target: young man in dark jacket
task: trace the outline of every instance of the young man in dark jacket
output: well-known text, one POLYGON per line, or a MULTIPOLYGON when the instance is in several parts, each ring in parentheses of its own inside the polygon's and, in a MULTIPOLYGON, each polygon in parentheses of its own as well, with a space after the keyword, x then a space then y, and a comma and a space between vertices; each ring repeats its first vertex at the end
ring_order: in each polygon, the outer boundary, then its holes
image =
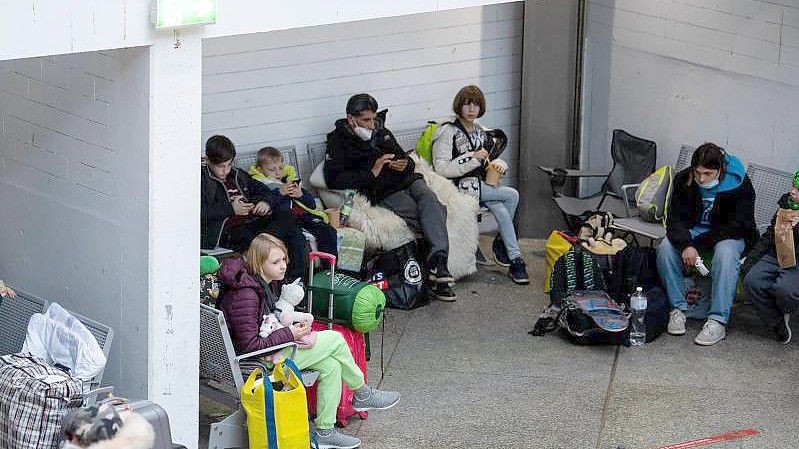
POLYGON ((685 296, 684 270, 695 268, 700 250, 712 250, 712 293, 711 304, 705 324, 694 340, 696 344, 707 346, 720 342, 726 335, 726 325, 735 296, 739 270, 739 262, 744 252, 758 238, 754 217, 754 190, 741 161, 714 144, 706 142, 694 152, 690 167, 677 174, 674 179, 667 221, 667 236, 657 248, 657 267, 666 289, 672 309, 667 330, 671 335, 683 335, 686 331, 685 325, 688 306, 685 296))
POLYGON ((243 170, 236 168, 233 164, 236 153, 234 145, 227 137, 217 135, 209 138, 206 144, 207 163, 201 169, 201 247, 210 249, 219 246, 230 248, 238 252, 246 250, 253 238, 264 231, 283 240, 290 253, 288 273, 291 280, 305 275, 305 239, 291 211, 279 211, 276 207, 281 198, 263 184, 253 179, 243 170))
MULTIPOLYGON (((777 341, 787 344, 791 341, 792 335, 790 324, 791 315, 799 308, 799 268, 795 265, 791 267, 779 268, 775 243, 775 227, 779 211, 775 213, 770 226, 749 254, 741 272, 745 274, 744 287, 753 301, 754 308, 767 327, 773 330, 777 341)), ((779 209, 795 211, 789 214, 796 216, 789 221, 792 228, 794 259, 799 260, 799 203, 799 170, 797 170, 789 193, 782 196, 778 203, 779 209)))
POLYGON ((435 283, 434 292, 437 298, 444 301, 455 301, 455 295, 449 283, 455 281, 447 269, 448 251, 448 237, 446 225, 446 211, 419 174, 414 172, 414 163, 396 142, 392 133, 384 126, 385 112, 377 113, 378 105, 374 98, 367 94, 357 94, 350 98, 346 107, 347 117, 336 121, 334 130, 327 135, 327 157, 324 169, 325 180, 330 189, 354 189, 365 196, 374 204, 388 208, 402 218, 413 230, 421 230, 431 247, 427 264, 430 280, 435 283))

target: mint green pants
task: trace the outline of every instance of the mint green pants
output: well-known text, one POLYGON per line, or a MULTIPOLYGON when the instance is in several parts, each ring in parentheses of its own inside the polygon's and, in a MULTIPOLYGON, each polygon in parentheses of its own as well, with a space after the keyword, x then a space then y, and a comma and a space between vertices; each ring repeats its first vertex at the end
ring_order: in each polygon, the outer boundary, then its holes
POLYGON ((319 377, 317 383, 317 415, 315 424, 318 429, 331 429, 335 425, 337 408, 341 397, 342 381, 352 390, 357 390, 365 385, 363 373, 355 362, 346 342, 340 333, 331 330, 317 331, 316 342, 311 349, 297 349, 294 361, 300 370, 314 370, 319 372, 319 377))

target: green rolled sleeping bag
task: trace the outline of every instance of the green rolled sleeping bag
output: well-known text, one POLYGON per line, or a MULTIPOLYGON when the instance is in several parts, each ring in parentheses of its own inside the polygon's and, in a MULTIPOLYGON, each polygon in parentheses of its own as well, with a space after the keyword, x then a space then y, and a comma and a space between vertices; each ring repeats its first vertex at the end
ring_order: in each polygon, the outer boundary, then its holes
MULTIPOLYGON (((386 302, 384 293, 375 286, 343 274, 335 273, 333 286, 334 300, 334 321, 359 332, 366 333, 377 328, 382 317, 386 302)), ((309 289, 313 291, 313 315, 319 319, 326 320, 328 312, 328 303, 330 291, 330 270, 315 273, 309 289)))

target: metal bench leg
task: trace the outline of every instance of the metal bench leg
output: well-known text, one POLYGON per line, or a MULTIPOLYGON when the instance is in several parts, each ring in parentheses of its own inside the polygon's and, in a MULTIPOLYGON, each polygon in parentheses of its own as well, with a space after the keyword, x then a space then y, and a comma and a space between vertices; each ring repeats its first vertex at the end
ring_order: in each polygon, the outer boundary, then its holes
POLYGON ((245 423, 245 414, 240 407, 232 414, 220 422, 211 425, 210 431, 208 449, 230 449, 235 448, 248 449, 249 445, 247 431, 245 423))

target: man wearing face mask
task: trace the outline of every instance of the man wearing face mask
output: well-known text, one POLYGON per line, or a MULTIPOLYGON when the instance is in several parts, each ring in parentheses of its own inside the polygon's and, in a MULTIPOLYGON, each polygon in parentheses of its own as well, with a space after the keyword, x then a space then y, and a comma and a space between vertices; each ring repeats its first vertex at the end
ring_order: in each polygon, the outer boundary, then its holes
POLYGON ((455 295, 450 285, 454 280, 447 268, 447 263, 449 251, 445 209, 423 180, 422 175, 414 172, 415 164, 397 143, 392 133, 384 125, 386 111, 377 112, 378 103, 371 95, 363 93, 352 96, 347 103, 346 109, 347 117, 336 121, 334 130, 327 135, 327 154, 324 170, 325 181, 330 189, 354 189, 368 198, 372 204, 388 208, 398 215, 414 230, 421 230, 430 245, 430 254, 427 264, 430 280, 435 284, 433 289, 437 299, 444 301, 455 301, 455 295))
POLYGON ((758 236, 754 216, 754 189, 740 160, 713 143, 705 143, 695 150, 689 167, 675 175, 667 219, 667 236, 657 248, 657 266, 672 308, 667 330, 671 335, 683 335, 686 331, 686 313, 696 318, 708 318, 694 341, 697 345, 710 346, 726 337, 726 327, 736 292, 741 257, 756 241, 758 236), (685 295, 684 273, 696 270, 699 251, 712 250, 712 260, 702 261, 710 266, 712 281, 712 294, 708 311, 690 310, 685 295))

